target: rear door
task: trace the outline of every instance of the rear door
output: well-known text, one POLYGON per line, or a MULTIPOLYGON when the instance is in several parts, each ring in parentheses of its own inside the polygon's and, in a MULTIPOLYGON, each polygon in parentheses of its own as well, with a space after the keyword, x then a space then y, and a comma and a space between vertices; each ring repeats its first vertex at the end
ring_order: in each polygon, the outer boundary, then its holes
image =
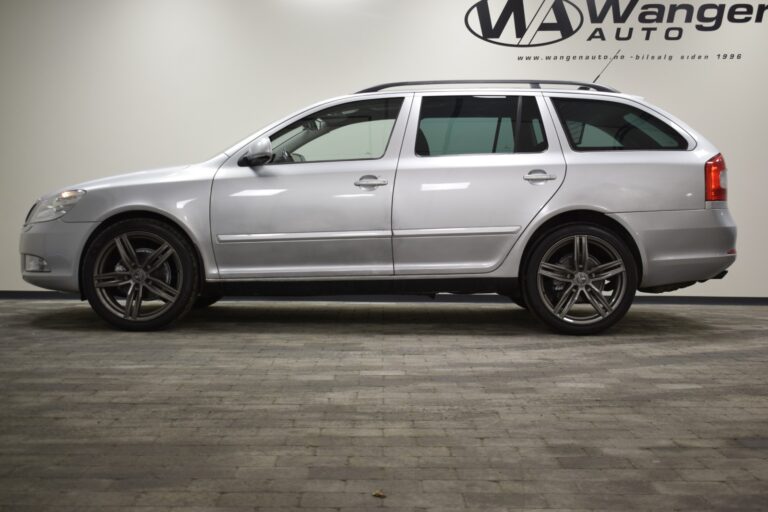
POLYGON ((395 275, 465 274, 490 272, 502 263, 520 234, 557 190, 565 177, 565 161, 541 93, 499 94, 480 91, 475 94, 425 93, 415 96, 398 167, 392 214, 395 275))

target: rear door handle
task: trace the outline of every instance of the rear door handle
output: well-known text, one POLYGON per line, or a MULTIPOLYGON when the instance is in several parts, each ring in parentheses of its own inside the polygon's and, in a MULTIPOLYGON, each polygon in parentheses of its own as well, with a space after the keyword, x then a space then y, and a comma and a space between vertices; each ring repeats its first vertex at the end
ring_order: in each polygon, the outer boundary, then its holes
POLYGON ((548 181, 552 181, 557 179, 557 176, 550 174, 543 170, 538 169, 536 170, 532 170, 522 178, 530 183, 542 183, 548 181))
POLYGON ((376 176, 372 175, 366 175, 361 177, 356 181, 354 183, 355 186, 362 187, 375 187, 386 186, 389 182, 385 179, 381 179, 376 176))

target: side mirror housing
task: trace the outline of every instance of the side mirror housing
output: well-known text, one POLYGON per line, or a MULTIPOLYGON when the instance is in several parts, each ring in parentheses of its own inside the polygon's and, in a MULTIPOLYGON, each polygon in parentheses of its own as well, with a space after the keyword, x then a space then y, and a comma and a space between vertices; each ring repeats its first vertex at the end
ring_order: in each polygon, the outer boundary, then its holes
POLYGON ((255 167, 260 166, 270 161, 273 156, 271 141, 268 137, 260 137, 249 144, 244 154, 238 159, 238 166, 243 167, 255 167))

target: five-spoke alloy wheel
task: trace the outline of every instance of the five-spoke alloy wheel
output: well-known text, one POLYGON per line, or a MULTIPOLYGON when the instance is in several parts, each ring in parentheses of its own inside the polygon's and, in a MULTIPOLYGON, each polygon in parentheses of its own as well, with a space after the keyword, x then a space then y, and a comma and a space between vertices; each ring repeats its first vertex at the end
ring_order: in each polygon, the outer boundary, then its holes
POLYGON ((569 334, 594 334, 606 329, 622 318, 632 303, 637 285, 637 270, 634 258, 623 240, 602 227, 584 224, 570 224, 549 233, 541 239, 529 257, 523 277, 523 287, 527 304, 536 316, 558 332, 569 334))
POLYGON ((168 224, 152 219, 130 219, 113 224, 97 235, 87 249, 83 269, 83 290, 93 309, 102 317, 113 325, 128 330, 151 330, 165 327, 186 314, 195 302, 199 285, 198 265, 192 248, 184 236, 168 224))

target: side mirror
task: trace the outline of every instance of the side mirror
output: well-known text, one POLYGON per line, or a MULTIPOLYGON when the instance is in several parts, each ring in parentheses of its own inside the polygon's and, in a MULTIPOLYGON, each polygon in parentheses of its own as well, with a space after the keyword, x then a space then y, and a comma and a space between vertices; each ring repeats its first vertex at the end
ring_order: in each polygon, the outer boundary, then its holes
POLYGON ((260 166, 270 161, 273 156, 271 141, 268 137, 260 137, 249 144, 245 152, 238 161, 238 166, 243 167, 253 167, 260 166))

